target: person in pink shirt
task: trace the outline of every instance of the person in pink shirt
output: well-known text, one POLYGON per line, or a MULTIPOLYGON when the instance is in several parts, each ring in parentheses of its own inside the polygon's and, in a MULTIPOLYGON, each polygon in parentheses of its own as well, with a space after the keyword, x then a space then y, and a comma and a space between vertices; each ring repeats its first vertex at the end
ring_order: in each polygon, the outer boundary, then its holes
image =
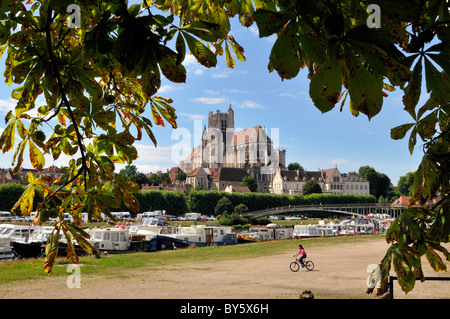
POLYGON ((304 260, 307 256, 306 252, 302 245, 298 245, 299 249, 298 252, 298 256, 302 255, 301 256, 299 259, 299 261, 302 267, 305 267, 304 262, 304 260))

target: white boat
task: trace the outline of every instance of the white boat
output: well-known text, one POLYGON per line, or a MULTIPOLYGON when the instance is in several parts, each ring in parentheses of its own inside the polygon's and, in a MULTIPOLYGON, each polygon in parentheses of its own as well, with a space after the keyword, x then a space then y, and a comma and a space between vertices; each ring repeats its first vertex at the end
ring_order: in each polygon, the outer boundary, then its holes
POLYGON ((331 237, 336 236, 336 232, 334 230, 332 225, 328 224, 329 225, 296 225, 294 226, 293 235, 294 238, 306 238, 327 237, 331 237))
POLYGON ((350 220, 345 220, 340 223, 335 225, 334 227, 336 230, 337 236, 342 236, 363 235, 368 235, 375 234, 377 231, 374 223, 372 220, 364 219, 348 219, 350 220))
POLYGON ((12 214, 9 212, 4 211, 0 211, 0 222, 11 222, 13 219, 12 214))
MULTIPOLYGON (((47 240, 50 236, 54 229, 54 227, 36 227, 33 232, 29 237, 25 237, 17 239, 11 240, 11 246, 12 252, 16 258, 21 258, 38 257, 43 255, 45 251, 45 247, 47 240)), ((60 241, 64 235, 61 232, 60 237, 60 241)))
POLYGON ((177 226, 171 226, 167 225, 164 219, 154 218, 145 218, 141 220, 140 225, 131 225, 124 228, 129 231, 131 235, 140 236, 145 236, 145 240, 149 240, 153 238, 153 236, 160 235, 176 234, 177 230, 177 226))
POLYGON ((230 245, 237 244, 237 234, 232 231, 232 227, 228 227, 212 225, 192 225, 189 227, 176 227, 176 234, 167 234, 166 236, 183 240, 197 246, 225 245, 230 245))
MULTIPOLYGON (((129 226, 125 229, 120 227, 112 228, 94 228, 86 231, 91 237, 89 240, 94 247, 100 252, 117 253, 136 252, 141 251, 148 252, 160 250, 182 248, 188 247, 190 244, 182 239, 176 238, 174 234, 162 235, 165 231, 154 232, 149 230, 141 229, 136 225, 134 226, 129 226)), ((168 226, 160 226, 164 228, 168 226)))
POLYGON ((0 224, 0 259, 9 259, 14 257, 14 255, 11 246, 11 241, 20 241, 25 240, 32 234, 34 230, 34 226, 26 225, 2 224, 0 224))
POLYGON ((240 232, 237 237, 238 242, 242 243, 258 241, 264 241, 284 239, 288 239, 293 238, 293 229, 289 227, 282 227, 278 224, 269 224, 265 226, 251 226, 248 231, 240 232))
POLYGON ((89 242, 100 252, 125 252, 130 250, 131 246, 130 234, 128 230, 121 228, 94 228, 90 229, 85 230, 90 236, 89 242))

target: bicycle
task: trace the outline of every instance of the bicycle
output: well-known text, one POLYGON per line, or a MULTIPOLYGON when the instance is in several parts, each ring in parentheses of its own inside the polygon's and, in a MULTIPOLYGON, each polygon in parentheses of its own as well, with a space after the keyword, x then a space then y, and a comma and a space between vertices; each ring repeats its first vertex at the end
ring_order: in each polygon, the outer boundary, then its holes
MULTIPOLYGON (((294 257, 295 261, 291 262, 290 267, 291 271, 296 272, 300 269, 301 265, 299 261, 296 257, 298 256, 296 255, 294 255, 294 257)), ((304 265, 308 271, 312 271, 314 268, 314 263, 310 260, 308 260, 304 262, 304 265)))

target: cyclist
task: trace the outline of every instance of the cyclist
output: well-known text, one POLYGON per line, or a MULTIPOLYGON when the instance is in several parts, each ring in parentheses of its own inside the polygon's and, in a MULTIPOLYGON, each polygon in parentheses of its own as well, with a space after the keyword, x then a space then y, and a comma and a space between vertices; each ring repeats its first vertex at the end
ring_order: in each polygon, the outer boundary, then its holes
POLYGON ((304 262, 304 260, 307 256, 306 252, 302 245, 298 245, 299 249, 298 254, 297 256, 301 255, 301 257, 299 259, 300 265, 301 263, 302 268, 305 267, 304 262))

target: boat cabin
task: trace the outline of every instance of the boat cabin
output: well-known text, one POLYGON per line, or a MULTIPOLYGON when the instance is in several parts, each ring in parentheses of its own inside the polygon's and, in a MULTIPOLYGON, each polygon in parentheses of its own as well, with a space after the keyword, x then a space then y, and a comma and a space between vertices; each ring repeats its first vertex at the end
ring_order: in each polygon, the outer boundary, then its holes
POLYGON ((293 237, 296 238, 304 238, 325 237, 330 237, 335 236, 335 232, 334 232, 332 227, 328 227, 324 225, 295 225, 294 228, 293 233, 293 237))
POLYGON ((123 251, 128 250, 130 246, 129 233, 128 231, 120 228, 94 228, 86 231, 90 236, 90 241, 93 246, 100 251, 123 251))
POLYGON ((189 227, 177 227, 176 234, 170 235, 171 234, 166 235, 183 240, 194 244, 197 246, 224 245, 228 245, 237 244, 237 238, 236 233, 232 233, 232 227, 197 225, 192 225, 189 227))
POLYGON ((288 239, 293 238, 293 229, 289 227, 283 227, 278 224, 269 224, 265 226, 251 226, 247 232, 245 232, 245 236, 253 237, 260 240, 271 240, 288 239))

